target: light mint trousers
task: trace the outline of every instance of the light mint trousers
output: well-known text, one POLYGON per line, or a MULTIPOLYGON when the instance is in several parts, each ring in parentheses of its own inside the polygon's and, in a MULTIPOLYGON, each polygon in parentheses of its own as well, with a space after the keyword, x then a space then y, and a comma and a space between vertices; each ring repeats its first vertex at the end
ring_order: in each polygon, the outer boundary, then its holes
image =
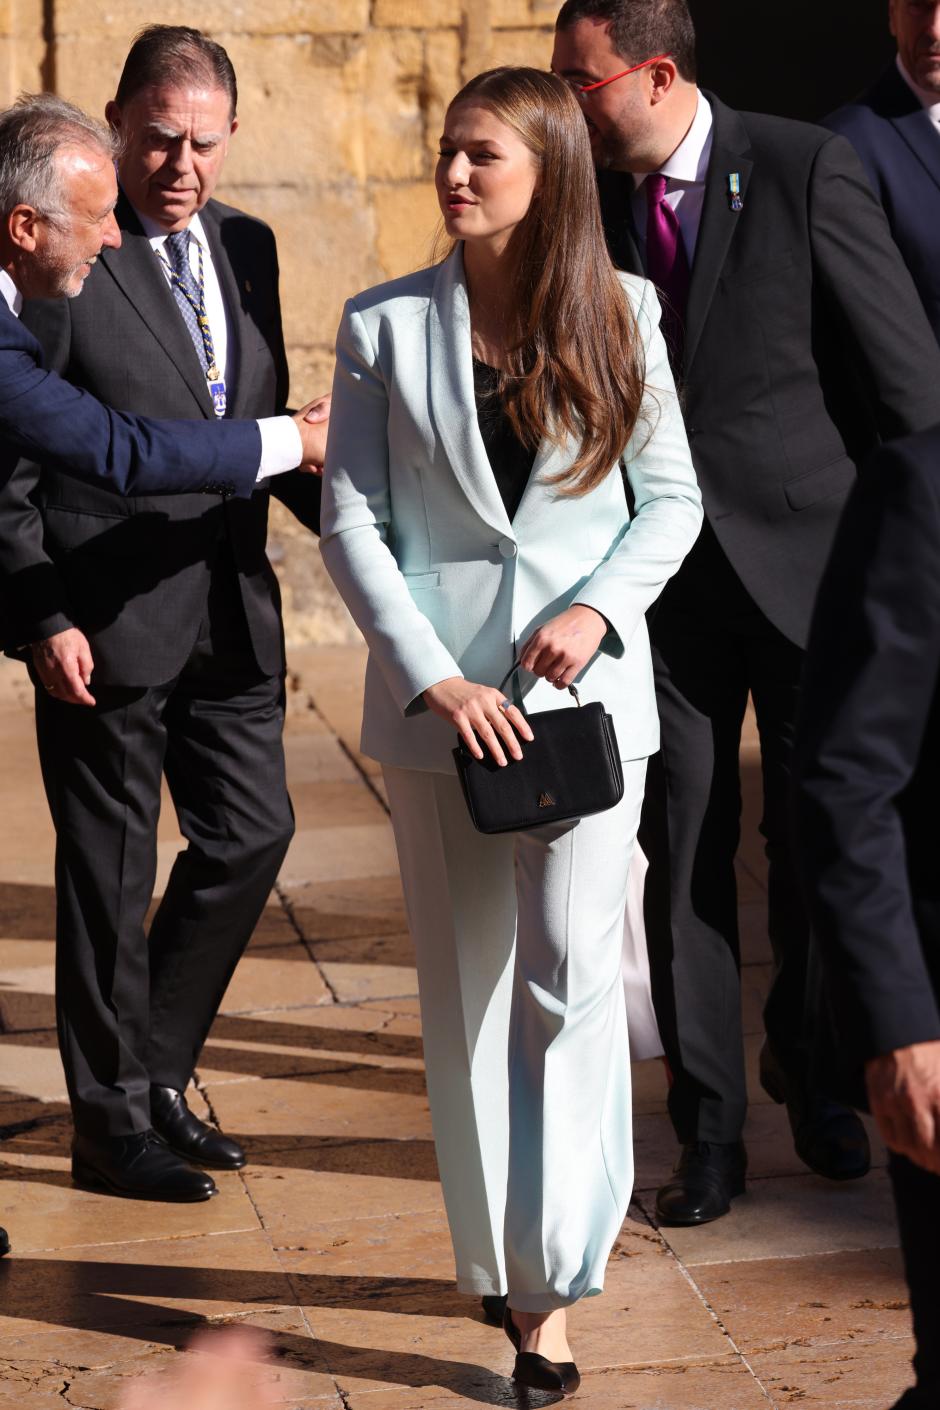
POLYGON ((417 963, 428 1087, 438 1161, 456 1260, 458 1288, 466 1293, 510 1293, 510 1305, 521 1311, 546 1312, 602 1291, 607 1258, 627 1212, 633 1181, 631 1087, 621 957, 629 865, 638 826, 646 769, 646 759, 624 763, 625 795, 618 807, 584 820, 498 836, 483 836, 472 827, 457 777, 385 766, 384 770, 417 963))

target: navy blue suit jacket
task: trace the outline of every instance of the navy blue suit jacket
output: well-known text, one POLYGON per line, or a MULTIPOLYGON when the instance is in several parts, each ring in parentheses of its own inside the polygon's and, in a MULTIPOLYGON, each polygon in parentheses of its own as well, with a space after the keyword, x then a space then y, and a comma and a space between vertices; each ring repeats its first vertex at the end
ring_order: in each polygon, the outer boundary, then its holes
POLYGON ((826 126, 850 140, 888 217, 892 233, 909 268, 938 341, 940 337, 940 133, 893 64, 867 93, 823 120, 826 126))
POLYGON ((814 935, 824 963, 829 1021, 820 1025, 826 1053, 819 1077, 839 1083, 839 1095, 859 1093, 865 1060, 913 1043, 940 1040, 940 868, 937 861, 936 801, 940 787, 940 427, 882 448, 865 467, 847 505, 818 597, 806 664, 796 754, 798 845, 812 913, 814 935))
POLYGON ((0 297, 0 485, 8 480, 22 454, 41 461, 71 475, 122 494, 149 495, 195 491, 230 493, 249 498, 255 488, 261 453, 260 433, 255 422, 160 421, 114 411, 44 368, 41 346, 0 297))

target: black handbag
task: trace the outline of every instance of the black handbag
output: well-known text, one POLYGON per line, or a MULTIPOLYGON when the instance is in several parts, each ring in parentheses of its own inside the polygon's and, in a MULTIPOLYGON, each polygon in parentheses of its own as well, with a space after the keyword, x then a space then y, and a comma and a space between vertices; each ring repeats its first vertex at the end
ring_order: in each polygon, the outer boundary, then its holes
MULTIPOLYGON (((519 740, 524 754, 521 762, 509 758, 507 766, 501 768, 487 751, 481 761, 473 757, 462 738, 453 753, 472 823, 482 833, 498 833, 523 830, 602 812, 614 807, 624 795, 624 780, 613 720, 599 701, 582 706, 575 686, 567 687, 579 706, 525 714, 534 736, 533 742, 519 740)), ((516 663, 501 683, 503 691, 520 666, 516 663)))

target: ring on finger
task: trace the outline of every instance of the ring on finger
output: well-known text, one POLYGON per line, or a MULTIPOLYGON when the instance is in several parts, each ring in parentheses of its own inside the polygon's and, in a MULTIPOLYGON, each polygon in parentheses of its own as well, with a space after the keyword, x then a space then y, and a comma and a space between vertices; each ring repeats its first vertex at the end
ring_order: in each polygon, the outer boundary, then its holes
POLYGON ((504 699, 499 703, 498 708, 501 712, 505 712, 512 707, 512 700, 504 699))

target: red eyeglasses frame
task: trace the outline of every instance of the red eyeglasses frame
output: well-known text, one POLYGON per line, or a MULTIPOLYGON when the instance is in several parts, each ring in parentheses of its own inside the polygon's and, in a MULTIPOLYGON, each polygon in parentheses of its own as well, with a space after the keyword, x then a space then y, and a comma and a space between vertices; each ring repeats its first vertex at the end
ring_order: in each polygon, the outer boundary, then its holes
POLYGON ((580 95, 587 94, 605 86, 621 78, 651 65, 673 57, 668 52, 651 58, 607 78, 588 85, 572 85, 580 95))

